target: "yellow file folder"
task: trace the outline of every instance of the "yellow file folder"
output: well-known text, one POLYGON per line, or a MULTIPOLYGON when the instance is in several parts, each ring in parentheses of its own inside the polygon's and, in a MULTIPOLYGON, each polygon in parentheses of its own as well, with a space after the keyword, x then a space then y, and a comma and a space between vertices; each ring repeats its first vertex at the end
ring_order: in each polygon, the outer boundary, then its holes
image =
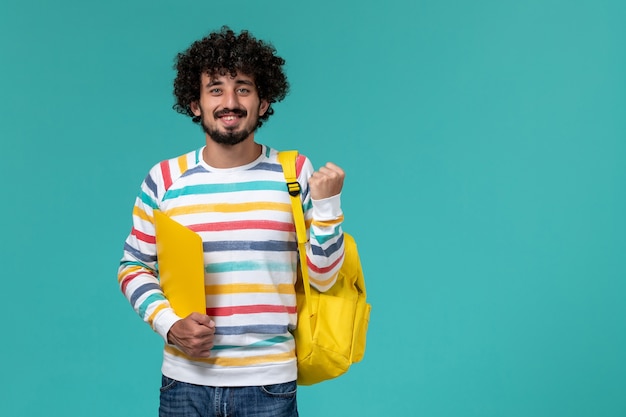
POLYGON ((160 284, 166 297, 177 315, 184 318, 193 312, 206 314, 206 306, 204 282, 204 265, 202 240, 200 236, 156 209, 153 214, 156 232, 156 243, 160 284))

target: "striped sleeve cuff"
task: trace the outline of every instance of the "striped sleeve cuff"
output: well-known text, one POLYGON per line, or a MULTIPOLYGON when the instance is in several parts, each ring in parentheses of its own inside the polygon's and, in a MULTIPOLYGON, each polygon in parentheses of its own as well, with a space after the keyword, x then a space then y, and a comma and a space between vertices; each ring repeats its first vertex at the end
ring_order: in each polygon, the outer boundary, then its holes
POLYGON ((313 219, 318 221, 331 220, 335 220, 343 215, 341 208, 341 193, 336 195, 325 199, 317 200, 312 200, 313 209, 312 214, 313 219))
POLYGON ((177 316, 171 308, 168 308, 163 311, 157 315, 153 322, 153 328, 164 340, 167 345, 167 336, 170 329, 174 323, 181 319, 181 317, 177 316))

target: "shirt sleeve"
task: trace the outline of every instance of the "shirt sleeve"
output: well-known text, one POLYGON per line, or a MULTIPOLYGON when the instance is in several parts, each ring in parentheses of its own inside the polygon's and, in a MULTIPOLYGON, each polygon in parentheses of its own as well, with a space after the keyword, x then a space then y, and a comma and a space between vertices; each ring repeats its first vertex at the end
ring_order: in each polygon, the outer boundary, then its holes
POLYGON ((341 194, 320 200, 311 200, 308 180, 314 172, 311 162, 306 157, 298 177, 302 190, 302 202, 308 237, 308 241, 306 246, 309 277, 311 285, 320 291, 325 291, 331 288, 337 280, 338 273, 343 263, 344 255, 344 242, 342 224, 344 218, 341 208, 341 194))
POLYGON ((121 290, 139 316, 146 322, 167 342, 167 335, 172 325, 181 318, 175 314, 163 292, 158 278, 154 223, 153 222, 153 210, 158 208, 158 194, 162 187, 159 172, 159 166, 155 166, 150 172, 142 184, 140 192, 134 203, 132 228, 125 242, 123 254, 118 272, 118 282, 121 290))

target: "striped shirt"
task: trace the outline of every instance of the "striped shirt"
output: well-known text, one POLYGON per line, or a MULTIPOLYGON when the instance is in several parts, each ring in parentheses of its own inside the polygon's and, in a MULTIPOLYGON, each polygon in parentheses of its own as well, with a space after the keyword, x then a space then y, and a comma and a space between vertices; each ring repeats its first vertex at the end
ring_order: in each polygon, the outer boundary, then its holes
MULTIPOLYGON (((249 386, 281 383, 295 380, 297 374, 294 339, 290 332, 297 325, 297 312, 294 286, 298 261, 296 236, 290 202, 281 165, 277 159, 277 151, 263 145, 262 155, 251 163, 237 168, 217 169, 209 166, 202 159, 202 148, 155 165, 143 182, 133 210, 133 227, 126 241, 118 275, 120 288, 135 310, 166 341, 162 370, 166 376, 181 381, 206 386, 249 386), (189 358, 174 345, 167 344, 167 334, 172 325, 181 318, 174 313, 159 284, 153 215, 156 208, 200 235, 204 246, 206 312, 217 324, 211 356, 205 359, 189 358)), ((308 233, 307 258, 311 284, 323 292, 333 285, 343 260, 342 215, 339 196, 313 202, 309 195, 308 179, 313 173, 313 166, 305 156, 299 156, 297 162, 298 180, 302 189, 302 201, 308 233)))

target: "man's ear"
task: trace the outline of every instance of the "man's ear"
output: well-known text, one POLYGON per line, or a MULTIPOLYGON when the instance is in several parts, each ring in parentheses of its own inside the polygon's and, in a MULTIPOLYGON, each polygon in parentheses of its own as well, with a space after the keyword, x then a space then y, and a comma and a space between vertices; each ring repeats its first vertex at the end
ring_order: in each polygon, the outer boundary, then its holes
POLYGON ((201 114, 201 110, 198 101, 192 101, 190 104, 190 108, 193 113, 196 116, 200 116, 201 114))
POLYGON ((263 116, 266 112, 269 107, 270 103, 266 100, 261 100, 260 106, 259 109, 259 116, 263 116))

